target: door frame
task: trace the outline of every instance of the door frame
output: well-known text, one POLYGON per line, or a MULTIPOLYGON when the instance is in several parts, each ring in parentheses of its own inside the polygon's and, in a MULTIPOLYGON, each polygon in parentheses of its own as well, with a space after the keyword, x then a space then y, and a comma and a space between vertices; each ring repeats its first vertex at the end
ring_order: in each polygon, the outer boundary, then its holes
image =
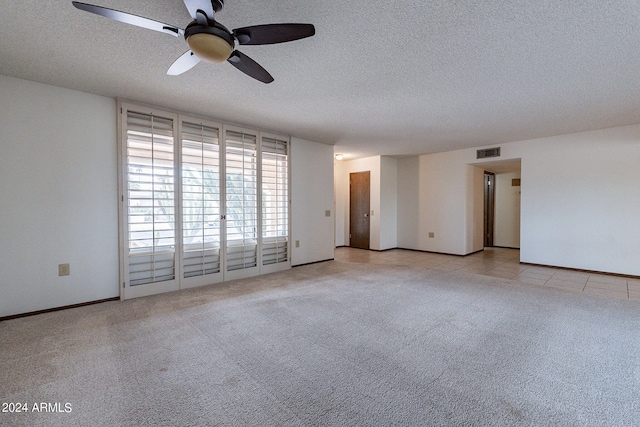
POLYGON ((291 138, 277 134, 265 132, 259 132, 259 140, 258 153, 259 157, 260 189, 258 196, 259 203, 258 207, 260 223, 260 245, 258 249, 260 253, 260 274, 267 274, 286 270, 292 268, 291 235, 292 213, 292 200, 291 196, 292 180, 292 169, 291 164, 292 160, 291 153, 291 138), (268 138, 286 141, 287 145, 287 224, 287 261, 264 265, 263 262, 263 243, 262 228, 263 224, 262 209, 263 202, 262 179, 262 142, 263 138, 268 138))
MULTIPOLYGON (((118 106, 119 111, 118 120, 118 133, 121 138, 117 145, 118 149, 119 218, 120 248, 120 296, 121 300, 151 295, 178 290, 180 289, 180 277, 182 273, 182 268, 179 258, 181 250, 181 241, 178 237, 182 230, 182 224, 175 220, 175 243, 173 247, 174 278, 166 281, 154 282, 131 286, 129 278, 129 267, 128 210, 129 204, 127 184, 125 175, 128 168, 126 148, 127 144, 127 115, 129 111, 144 114, 160 117, 172 120, 174 129, 173 142, 175 148, 178 136, 177 132, 179 120, 178 114, 172 112, 143 105, 133 104, 126 102, 120 102, 118 106)), ((179 211, 177 187, 178 183, 174 181, 174 203, 175 215, 179 211)), ((174 151, 174 170, 178 170, 179 163, 177 151, 174 151)))
MULTIPOLYGON (((179 240, 181 250, 178 256, 181 274, 179 282, 179 289, 185 289, 207 285, 222 282, 224 279, 225 260, 224 255, 224 244, 226 236, 226 229, 225 224, 221 217, 219 221, 219 231, 220 239, 219 254, 220 272, 185 278, 183 270, 184 255, 183 234, 183 219, 184 209, 182 197, 181 196, 177 202, 178 209, 176 213, 176 220, 179 225, 181 234, 179 240)), ((180 169, 176 177, 176 182, 180 187, 180 193, 182 196, 183 177, 183 173, 181 168, 183 152, 182 143, 182 126, 183 122, 193 123, 218 129, 219 171, 218 177, 220 185, 220 211, 222 216, 224 212, 224 186, 222 183, 225 165, 225 159, 224 152, 225 146, 223 136, 224 129, 222 124, 217 122, 201 118, 185 115, 179 115, 179 119, 177 127, 178 131, 176 138, 181 137, 177 142, 177 154, 180 169)))
POLYGON ((260 213, 261 201, 261 163, 260 140, 260 132, 253 129, 229 125, 223 125, 224 163, 223 180, 224 184, 221 193, 224 208, 223 213, 225 219, 223 220, 225 232, 224 233, 225 238, 222 243, 224 263, 224 281, 232 280, 259 275, 262 260, 260 248, 261 246, 261 217, 260 213), (227 155, 227 138, 226 136, 228 131, 255 136, 256 140, 256 155, 255 159, 256 165, 256 229, 256 265, 253 267, 244 268, 228 271, 228 249, 234 245, 228 245, 227 236, 227 217, 228 213, 227 198, 227 188, 226 181, 227 173, 226 169, 227 155))

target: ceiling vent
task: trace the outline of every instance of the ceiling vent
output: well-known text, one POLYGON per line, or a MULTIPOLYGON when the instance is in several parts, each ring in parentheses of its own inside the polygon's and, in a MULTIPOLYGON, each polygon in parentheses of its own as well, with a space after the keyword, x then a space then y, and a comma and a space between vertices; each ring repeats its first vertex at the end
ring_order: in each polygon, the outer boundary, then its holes
POLYGON ((494 157, 500 157, 500 147, 495 147, 497 148, 493 148, 477 150, 477 159, 491 158, 494 157))

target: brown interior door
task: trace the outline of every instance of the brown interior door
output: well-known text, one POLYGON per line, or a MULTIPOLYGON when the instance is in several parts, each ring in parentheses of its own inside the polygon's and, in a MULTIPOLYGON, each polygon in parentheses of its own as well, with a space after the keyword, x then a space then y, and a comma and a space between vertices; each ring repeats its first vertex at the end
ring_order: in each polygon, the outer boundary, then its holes
POLYGON ((484 179, 485 196, 484 209, 484 247, 493 247, 495 214, 495 174, 491 172, 485 172, 484 179))
POLYGON ((370 172, 350 173, 350 241, 349 245, 356 248, 369 249, 370 239, 370 172))

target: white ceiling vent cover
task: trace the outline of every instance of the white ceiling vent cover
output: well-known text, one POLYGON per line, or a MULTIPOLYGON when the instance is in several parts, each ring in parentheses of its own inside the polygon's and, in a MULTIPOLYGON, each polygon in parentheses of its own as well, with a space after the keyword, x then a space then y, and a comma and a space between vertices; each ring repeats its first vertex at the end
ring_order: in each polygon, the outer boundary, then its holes
POLYGON ((477 150, 477 159, 489 158, 494 157, 500 157, 500 147, 497 147, 493 148, 477 150))

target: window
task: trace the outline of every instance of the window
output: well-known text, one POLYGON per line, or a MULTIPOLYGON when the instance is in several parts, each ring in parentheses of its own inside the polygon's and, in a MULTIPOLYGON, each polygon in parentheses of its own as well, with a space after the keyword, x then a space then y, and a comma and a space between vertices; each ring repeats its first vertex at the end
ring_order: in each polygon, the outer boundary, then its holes
POLYGON ((127 187, 128 257, 130 286, 135 286, 148 283, 175 279, 175 202, 173 136, 173 120, 139 113, 129 112, 127 116, 127 187))
POLYGON ((121 275, 123 283, 123 298, 146 295, 290 268, 289 243, 289 173, 288 138, 234 127, 172 113, 119 102, 121 134, 121 184, 122 204, 120 223, 122 239, 121 252, 121 275))
POLYGON ((220 272, 221 260, 221 229, 220 225, 222 208, 220 198, 220 155, 218 134, 219 129, 197 124, 183 122, 181 135, 182 139, 182 161, 181 165, 182 195, 183 271, 183 278, 210 274, 220 272))
POLYGON ((262 263, 266 265, 288 261, 288 210, 289 203, 288 180, 288 146, 287 141, 267 137, 263 137, 261 142, 262 156, 262 263))
POLYGON ((241 132, 237 132, 229 130, 226 134, 226 215, 227 271, 253 267, 257 266, 257 240, 258 218, 257 205, 258 201, 257 160, 257 136, 241 132))

